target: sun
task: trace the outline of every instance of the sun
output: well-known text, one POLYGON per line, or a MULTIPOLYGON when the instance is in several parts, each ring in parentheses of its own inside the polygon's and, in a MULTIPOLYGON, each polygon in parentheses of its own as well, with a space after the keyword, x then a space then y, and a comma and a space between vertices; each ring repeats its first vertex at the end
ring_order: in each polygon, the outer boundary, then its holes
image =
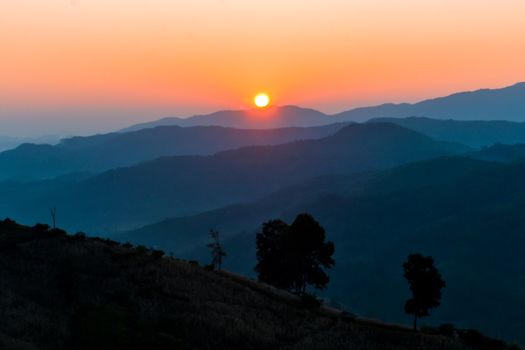
POLYGON ((262 108, 266 107, 269 105, 270 101, 270 99, 268 95, 264 93, 258 93, 254 98, 254 102, 257 107, 262 108))

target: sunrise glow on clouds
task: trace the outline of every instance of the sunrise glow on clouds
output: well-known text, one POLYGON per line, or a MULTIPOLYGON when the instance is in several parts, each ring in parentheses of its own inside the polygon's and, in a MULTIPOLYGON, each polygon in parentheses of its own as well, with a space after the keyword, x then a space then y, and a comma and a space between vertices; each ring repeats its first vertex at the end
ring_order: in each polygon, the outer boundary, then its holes
POLYGON ((374 103, 412 101, 462 90, 510 85, 525 78, 525 24, 525 1, 517 0, 443 0, 439 1, 393 0, 354 1, 344 0, 74 0, 0 0, 0 121, 7 121, 10 116, 45 119, 51 114, 74 119, 80 125, 96 122, 115 126, 166 115, 186 115, 226 108, 245 108, 252 105, 253 97, 259 91, 269 92, 275 104, 297 104, 331 112, 374 103))

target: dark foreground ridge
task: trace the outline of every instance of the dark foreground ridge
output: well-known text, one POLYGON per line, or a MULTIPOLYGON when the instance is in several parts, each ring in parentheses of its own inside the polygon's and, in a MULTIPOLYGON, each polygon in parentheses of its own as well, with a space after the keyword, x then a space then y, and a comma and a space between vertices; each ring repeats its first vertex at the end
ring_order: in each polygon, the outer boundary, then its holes
POLYGON ((248 279, 225 272, 214 272, 190 262, 164 256, 163 252, 95 238, 87 238, 84 234, 68 235, 63 231, 42 225, 27 228, 7 219, 0 222, 0 349, 342 349, 512 349, 498 342, 488 343, 491 347, 481 347, 466 343, 464 339, 412 332, 407 328, 356 318, 340 311, 327 308, 316 308, 284 292, 248 279))

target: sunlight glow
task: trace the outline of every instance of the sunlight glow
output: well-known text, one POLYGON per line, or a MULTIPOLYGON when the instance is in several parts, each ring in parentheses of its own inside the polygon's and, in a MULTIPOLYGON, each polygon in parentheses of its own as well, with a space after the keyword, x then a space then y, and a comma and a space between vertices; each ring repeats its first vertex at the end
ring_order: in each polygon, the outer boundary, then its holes
POLYGON ((254 99, 254 102, 257 107, 262 108, 266 107, 269 105, 270 99, 268 95, 264 93, 260 93, 256 95, 254 99))

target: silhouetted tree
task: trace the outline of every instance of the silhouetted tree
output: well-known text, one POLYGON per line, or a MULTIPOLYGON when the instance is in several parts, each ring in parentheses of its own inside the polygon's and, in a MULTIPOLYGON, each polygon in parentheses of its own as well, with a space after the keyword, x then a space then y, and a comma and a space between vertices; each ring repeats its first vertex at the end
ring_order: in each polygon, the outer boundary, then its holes
POLYGON ((219 232, 217 230, 211 229, 210 231, 210 235, 212 239, 211 243, 207 244, 207 247, 211 249, 212 260, 212 264, 216 269, 220 269, 222 264, 223 259, 226 255, 226 253, 222 246, 220 242, 219 232))
POLYGON ((261 231, 257 235, 257 255, 258 263, 255 267, 259 280, 281 288, 291 290, 296 294, 303 295, 308 285, 321 289, 325 288, 330 279, 323 269, 331 268, 335 263, 332 257, 335 250, 333 242, 325 242, 325 231, 317 221, 309 214, 299 214, 290 226, 280 220, 272 220, 264 223, 261 231))
POLYGON ((434 265, 434 260, 431 256, 426 257, 420 254, 411 254, 403 265, 404 271, 404 276, 408 281, 412 294, 412 298, 406 301, 405 308, 405 313, 414 315, 414 330, 417 330, 417 321, 419 317, 429 316, 429 310, 440 306, 442 294, 441 291, 446 285, 440 273, 434 265))
POLYGON ((291 289, 291 278, 289 269, 287 269, 286 260, 287 259, 283 243, 283 239, 290 226, 281 220, 272 220, 263 223, 261 231, 256 236, 256 251, 258 262, 254 269, 257 273, 260 281, 270 284, 282 289, 291 289))

